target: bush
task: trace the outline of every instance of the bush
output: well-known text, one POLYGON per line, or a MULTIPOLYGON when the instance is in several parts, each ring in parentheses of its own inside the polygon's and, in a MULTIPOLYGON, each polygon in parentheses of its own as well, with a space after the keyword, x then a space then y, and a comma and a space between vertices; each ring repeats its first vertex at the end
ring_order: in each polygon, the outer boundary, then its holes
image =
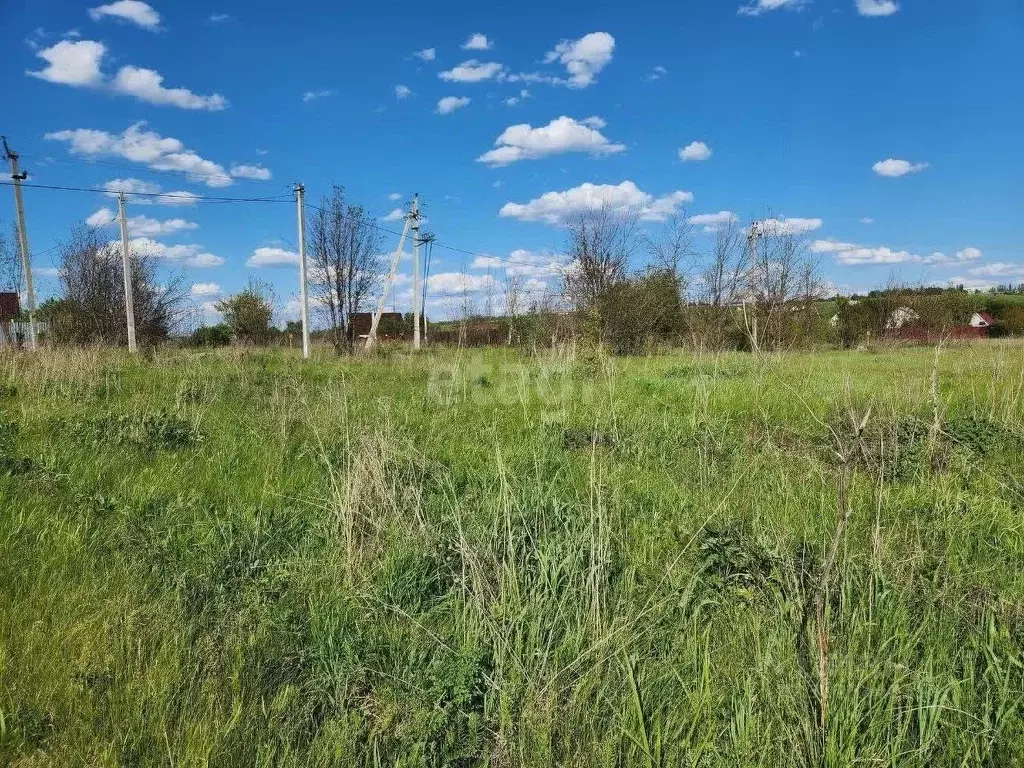
POLYGON ((232 338, 232 330, 227 324, 221 323, 213 326, 201 326, 194 331, 190 339, 190 345, 197 347, 220 347, 229 345, 232 338))
POLYGON ((217 302, 216 309, 223 315, 225 322, 231 329, 235 338, 243 343, 260 345, 269 343, 274 333, 271 328, 273 316, 273 296, 270 286, 252 279, 245 289, 238 293, 217 302))

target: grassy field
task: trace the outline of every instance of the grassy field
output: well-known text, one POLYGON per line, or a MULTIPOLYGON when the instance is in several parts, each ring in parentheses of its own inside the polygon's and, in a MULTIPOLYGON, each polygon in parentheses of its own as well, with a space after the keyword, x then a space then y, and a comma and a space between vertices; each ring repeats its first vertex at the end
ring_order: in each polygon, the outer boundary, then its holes
POLYGON ((889 766, 1024 766, 1024 346, 993 343, 943 350, 933 378, 934 349, 808 353, 758 359, 740 354, 610 359, 591 353, 442 352, 339 361, 323 351, 309 364, 284 351, 160 352, 147 361, 108 351, 51 351, 0 358, 0 764, 16 766, 889 766))

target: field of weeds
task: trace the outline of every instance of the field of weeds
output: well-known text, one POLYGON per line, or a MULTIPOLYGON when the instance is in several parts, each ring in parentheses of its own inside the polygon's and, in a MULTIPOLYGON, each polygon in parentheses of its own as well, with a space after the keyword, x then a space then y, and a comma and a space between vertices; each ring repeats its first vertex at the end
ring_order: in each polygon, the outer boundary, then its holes
POLYGON ((795 354, 760 358, 739 354, 611 359, 595 353, 398 352, 345 361, 321 352, 308 364, 286 351, 159 352, 149 361, 110 351, 51 351, 0 356, 0 764, 19 766, 851 766, 1019 766, 1024 753, 1024 346, 993 343, 961 348, 795 354))

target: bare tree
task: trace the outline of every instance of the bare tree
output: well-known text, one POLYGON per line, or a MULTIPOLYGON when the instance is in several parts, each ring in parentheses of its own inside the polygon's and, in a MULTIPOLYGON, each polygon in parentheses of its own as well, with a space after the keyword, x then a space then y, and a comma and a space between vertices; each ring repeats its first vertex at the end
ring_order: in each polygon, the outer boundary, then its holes
POLYGON ((748 231, 747 247, 749 264, 741 305, 744 331, 753 352, 789 346, 797 341, 801 330, 807 330, 817 311, 817 303, 823 296, 823 286, 819 273, 819 263, 808 254, 805 236, 775 218, 753 223, 748 231))
POLYGON ((354 341, 350 328, 352 315, 363 310, 368 299, 383 275, 385 265, 382 256, 382 234, 377 228, 373 219, 362 206, 347 203, 343 187, 335 186, 329 196, 323 199, 313 215, 310 228, 310 248, 311 260, 310 281, 314 294, 320 301, 329 320, 335 347, 339 354, 343 349, 352 350, 354 341))
POLYGON ((568 235, 567 254, 571 262, 563 277, 566 296, 577 309, 591 309, 609 288, 621 282, 627 275, 630 259, 636 249, 638 216, 635 212, 625 212, 604 205, 584 210, 569 218, 567 225, 568 235))
POLYGON ((4 223, 0 220, 0 291, 20 292, 22 280, 22 271, 16 236, 12 225, 11 237, 6 236, 4 223))
POLYGON ((523 282, 520 276, 506 272, 504 283, 504 303, 508 329, 507 345, 511 346, 513 342, 516 320, 521 309, 523 290, 523 282))
POLYGON ((744 243, 744 233, 735 221, 730 221, 723 224, 716 230, 711 249, 706 255, 701 266, 695 293, 696 302, 692 310, 694 320, 690 325, 696 341, 714 347, 721 346, 734 322, 734 308, 742 296, 749 269, 749 255, 744 243))
POLYGON ((684 212, 673 214, 666 218, 660 231, 654 235, 644 234, 643 240, 650 257, 651 266, 655 269, 670 274, 678 281, 681 288, 685 288, 686 276, 694 255, 692 247, 693 226, 684 212))
MULTIPOLYGON (((53 338, 59 342, 82 344, 127 344, 123 275, 120 246, 108 242, 97 229, 79 224, 60 249, 60 277, 62 296, 43 305, 53 338)), ((188 301, 188 287, 183 275, 179 273, 160 280, 156 258, 134 248, 131 253, 131 280, 137 335, 141 342, 152 344, 167 338, 186 315, 188 301)))

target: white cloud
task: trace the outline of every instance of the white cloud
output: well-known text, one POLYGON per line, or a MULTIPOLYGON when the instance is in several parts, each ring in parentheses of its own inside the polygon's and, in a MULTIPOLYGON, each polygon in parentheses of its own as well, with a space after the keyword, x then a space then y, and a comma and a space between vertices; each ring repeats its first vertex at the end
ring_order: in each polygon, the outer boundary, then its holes
POLYGON ((130 66, 123 66, 113 79, 108 80, 103 74, 101 65, 107 49, 102 43, 90 40, 62 41, 51 47, 38 52, 38 56, 47 62, 47 67, 39 71, 26 71, 30 75, 49 82, 79 87, 104 87, 116 93, 132 96, 142 101, 159 105, 169 105, 184 109, 219 111, 229 106, 227 100, 219 94, 205 96, 196 94, 185 88, 164 88, 162 76, 154 70, 130 66))
POLYGON ((438 76, 444 80, 454 82, 465 82, 469 83, 487 80, 503 75, 505 70, 504 66, 496 62, 483 62, 473 59, 461 63, 452 69, 440 72, 438 76))
POLYGON ((184 109, 215 111, 223 110, 228 106, 228 102, 222 95, 215 93, 208 96, 198 95, 185 88, 166 88, 162 85, 163 77, 154 70, 130 66, 125 66, 120 69, 111 84, 112 89, 119 93, 133 96, 139 100, 158 105, 169 105, 184 109))
POLYGON ((448 96, 440 99, 437 103, 437 113, 443 115, 449 114, 459 109, 464 107, 470 103, 471 99, 467 97, 460 97, 448 96))
POLYGON ((75 86, 99 86, 103 80, 100 64, 106 52, 106 47, 101 43, 89 40, 70 41, 62 40, 51 47, 37 52, 37 56, 47 61, 47 66, 41 71, 26 71, 27 74, 49 82, 75 86))
POLYGON ((574 88, 585 88, 594 82, 597 74, 611 61, 615 43, 614 37, 606 32, 595 32, 588 34, 577 40, 564 40, 558 43, 553 50, 546 55, 544 63, 560 62, 565 66, 569 76, 566 84, 574 88))
POLYGON ((929 163, 913 163, 906 160, 890 158, 876 163, 872 166, 873 171, 880 176, 894 178, 921 171, 929 167, 929 163))
POLYGON ((158 12, 146 3, 139 0, 116 0, 116 2, 89 9, 88 13, 93 20, 98 21, 105 17, 110 17, 125 20, 146 29, 155 30, 159 27, 160 17, 158 12))
POLYGON ((660 79, 667 75, 668 70, 664 66, 658 65, 652 68, 647 74, 644 79, 652 82, 660 79))
POLYGON ((957 261, 972 261, 980 259, 983 255, 980 249, 973 247, 968 247, 957 252, 956 257, 957 261))
POLYGON ((396 98, 400 100, 406 99, 410 97, 412 93, 411 89, 407 86, 403 84, 400 84, 395 86, 394 90, 396 98))
POLYGON ((478 157, 477 161, 493 166, 503 166, 522 160, 543 158, 551 155, 572 152, 586 152, 594 156, 617 153, 625 150, 625 145, 612 143, 600 133, 597 127, 604 127, 604 121, 595 117, 579 122, 567 116, 560 116, 545 126, 534 128, 528 124, 511 125, 495 141, 495 148, 478 157))
POLYGON ((488 269, 493 270, 502 269, 510 276, 519 276, 535 278, 556 276, 562 273, 565 268, 564 260, 559 255, 532 252, 524 249, 516 249, 511 252, 507 258, 500 258, 484 254, 476 257, 469 268, 476 269, 488 269))
POLYGON ((696 215, 689 217, 688 222, 696 226, 703 226, 705 232, 714 232, 723 226, 738 221, 738 217, 735 213, 728 211, 721 211, 717 213, 703 214, 696 215))
POLYGON ((874 219, 870 217, 866 217, 859 219, 859 223, 869 225, 876 223, 874 219))
POLYGON ((144 130, 145 122, 139 122, 130 126, 120 135, 89 129, 67 130, 45 134, 44 139, 68 142, 70 154, 90 157, 115 156, 142 164, 154 170, 182 172, 192 181, 204 183, 211 187, 223 187, 232 184, 232 178, 221 165, 205 159, 188 149, 177 139, 162 136, 152 131, 144 130))
POLYGON ((221 294, 221 288, 219 284, 211 282, 207 283, 193 283, 190 290, 190 295, 194 297, 204 297, 217 296, 221 294))
POLYGON ((381 220, 386 221, 399 221, 404 219, 406 215, 405 211, 400 208, 395 207, 391 212, 381 218, 381 220))
POLYGON ((261 247, 255 249, 251 256, 246 260, 246 266, 258 268, 265 267, 278 267, 295 266, 299 264, 299 253, 276 247, 261 247))
POLYGON ((419 58, 424 61, 431 61, 435 60, 436 56, 436 49, 431 47, 432 48, 426 48, 416 52, 413 55, 419 58))
POLYGON ((926 256, 903 250, 894 250, 888 247, 874 247, 830 240, 816 240, 811 244, 810 250, 815 253, 830 253, 838 263, 853 266, 857 265, 915 263, 936 266, 951 266, 978 260, 984 255, 979 249, 972 247, 961 249, 953 257, 939 252, 926 256))
POLYGON ((695 161, 699 162, 708 160, 714 154, 705 142, 701 141, 694 141, 678 151, 680 160, 684 162, 695 161))
POLYGON ((856 7, 859 14, 863 16, 874 17, 882 17, 894 14, 899 11, 899 5, 893 0, 856 0, 856 7))
MULTIPOLYGON (((173 234, 180 231, 198 229, 198 224, 179 218, 162 220, 154 219, 142 215, 127 218, 130 237, 153 237, 173 234)), ((91 227, 98 228, 109 226, 117 221, 118 215, 112 210, 104 207, 96 211, 86 219, 86 224, 91 227)))
POLYGON ((200 195, 186 191, 175 191, 162 193, 159 185, 133 178, 126 179, 116 179, 106 182, 102 186, 107 196, 116 198, 119 192, 123 192, 133 205, 161 204, 171 206, 190 206, 202 199, 200 195))
POLYGON ((231 177, 255 180, 268 180, 272 178, 272 172, 262 165, 240 164, 231 165, 230 173, 231 177))
POLYGON ((750 4, 739 7, 738 13, 742 15, 757 16, 768 11, 783 9, 796 9, 800 7, 804 4, 805 0, 752 0, 750 4))
POLYGON ((771 218, 758 221, 751 225, 762 235, 798 235, 807 233, 821 228, 823 221, 819 218, 787 218, 783 219, 771 218))
POLYGON ((1004 278, 1015 278, 1024 279, 1024 264, 1020 264, 1001 262, 993 262, 993 263, 980 267, 969 269, 971 275, 1004 278))
POLYGON ((461 47, 466 50, 490 50, 493 46, 493 41, 489 40, 486 35, 479 33, 475 33, 468 38, 466 42, 461 47))
POLYGON ((221 23, 230 20, 230 15, 225 13, 212 13, 208 18, 209 21, 213 23, 221 23))
POLYGON ((627 180, 617 185, 585 183, 577 187, 559 192, 554 191, 548 192, 524 204, 508 202, 500 210, 499 215, 526 221, 543 221, 553 224, 561 222, 568 216, 587 210, 597 209, 606 206, 613 211, 621 213, 636 212, 642 220, 658 221, 675 212, 684 204, 694 200, 691 193, 678 190, 658 198, 641 190, 631 181, 627 180))
POLYGON ((514 106, 524 100, 530 98, 531 94, 528 89, 521 89, 517 95, 509 97, 502 101, 508 106, 514 106))
MULTIPOLYGON (((222 257, 203 251, 203 246, 196 244, 174 245, 169 246, 165 244, 146 237, 139 237, 131 240, 129 244, 132 251, 139 254, 175 262, 183 266, 200 268, 207 267, 213 267, 222 265, 226 262, 222 257)), ((119 243, 113 243, 119 247, 119 243)))
POLYGON ((334 91, 330 89, 321 89, 319 90, 303 92, 302 99, 303 102, 308 102, 333 95, 334 91))
POLYGON ((101 208, 90 215, 86 220, 87 226, 94 228, 99 228, 107 226, 114 222, 118 216, 112 210, 105 208, 101 208))
POLYGON ((397 201, 401 199, 403 194, 394 192, 388 195, 388 199, 391 201, 397 201))
POLYGON ((432 294, 452 294, 473 293, 498 286, 492 275, 472 275, 460 272, 442 272, 430 276, 427 281, 427 291, 432 294))

